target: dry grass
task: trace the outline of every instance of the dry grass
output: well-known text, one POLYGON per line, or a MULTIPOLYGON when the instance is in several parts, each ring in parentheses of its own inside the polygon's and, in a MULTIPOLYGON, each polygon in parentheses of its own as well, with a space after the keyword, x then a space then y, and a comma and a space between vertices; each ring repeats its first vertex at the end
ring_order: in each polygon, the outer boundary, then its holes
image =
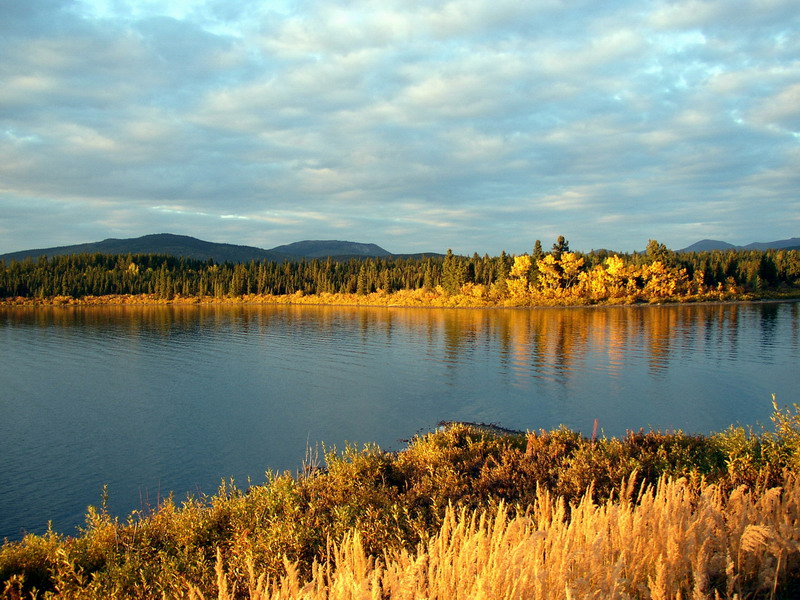
MULTIPOLYGON (((257 577, 251 563, 248 590, 236 590, 225 572, 222 554, 217 555, 218 600, 244 597, 259 600, 413 600, 594 598, 613 599, 646 598, 659 599, 694 598, 772 597, 798 576, 800 549, 800 487, 795 479, 783 489, 776 487, 757 497, 743 487, 726 496, 716 484, 697 489, 682 479, 660 481, 656 487, 646 487, 634 498, 629 491, 620 499, 594 504, 589 493, 569 511, 564 500, 543 489, 526 515, 514 517, 503 507, 493 515, 449 508, 440 531, 413 551, 392 551, 377 559, 365 552, 361 535, 356 529, 333 549, 330 559, 314 565, 311 578, 304 581, 296 564, 287 562, 285 576, 278 578, 257 577)), ((196 588, 190 588, 189 597, 195 600, 204 598, 196 588)))
POLYGON ((197 598, 505 598, 573 597, 686 598, 693 597, 794 598, 800 589, 800 537, 797 468, 800 464, 800 411, 775 407, 775 432, 757 433, 736 428, 711 436, 632 431, 622 439, 589 439, 567 429, 506 436, 461 424, 413 439, 406 450, 391 454, 372 446, 325 452, 324 465, 313 463, 302 474, 273 474, 267 483, 244 490, 224 483, 214 496, 188 499, 178 506, 170 497, 152 511, 120 520, 101 508, 89 508, 85 526, 76 537, 51 532, 0 545, 0 598, 160 599, 193 596, 197 598))

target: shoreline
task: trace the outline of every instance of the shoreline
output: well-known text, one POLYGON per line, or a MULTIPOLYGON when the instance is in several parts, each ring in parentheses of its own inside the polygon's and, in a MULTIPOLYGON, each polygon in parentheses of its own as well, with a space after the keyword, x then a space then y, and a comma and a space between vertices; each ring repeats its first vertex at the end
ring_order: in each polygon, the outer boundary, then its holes
MULTIPOLYGON (((796 477, 798 414, 775 406, 780 430, 751 433, 740 427, 706 436, 634 430, 619 438, 590 438, 566 428, 509 435, 489 424, 455 423, 413 438, 405 449, 392 453, 367 445, 325 455, 325 463, 296 472, 276 473, 269 481, 243 489, 223 480, 216 494, 177 501, 172 495, 153 507, 123 518, 110 513, 104 499, 87 509, 85 525, 75 536, 51 531, 0 543, 0 586, 14 598, 99 598, 184 597, 187 589, 195 591, 193 598, 233 598, 222 589, 253 589, 273 580, 287 593, 282 598, 329 598, 298 593, 313 580, 321 591, 332 581, 313 578, 340 568, 351 586, 355 573, 362 577, 359 590, 380 583, 369 571, 381 557, 413 557, 407 572, 411 578, 437 548, 463 549, 461 563, 469 567, 453 581, 473 572, 477 548, 493 546, 512 557, 515 548, 548 561, 526 569, 532 581, 537 573, 554 572, 559 576, 549 584, 554 596, 583 580, 573 577, 590 569, 614 575, 606 590, 626 590, 633 596, 657 582, 663 591, 666 557, 677 542, 683 550, 676 557, 686 563, 669 578, 676 596, 689 597, 698 580, 717 582, 715 589, 731 589, 734 584, 750 598, 759 590, 771 590, 776 598, 796 597, 800 532, 790 517, 800 508, 800 486, 796 477), (469 524, 476 536, 486 541, 490 526, 499 528, 495 541, 487 544, 452 533, 469 524), (599 531, 603 540, 618 541, 601 564, 597 562, 599 531), (356 541, 355 563, 338 550, 356 541), (731 551, 739 557, 748 542, 747 561, 730 562, 731 551), (583 556, 595 561, 576 571, 575 562, 583 556), (507 538, 512 531, 531 533, 530 539, 507 538), (552 569, 559 556, 565 556, 563 570, 552 569), (651 554, 653 531, 662 543, 651 554), (624 558, 624 578, 617 575, 624 558), (770 570, 783 559, 786 567, 770 570), (518 518, 512 528, 507 516, 518 518)), ((484 574, 515 572, 521 565, 486 562, 484 574)), ((586 592, 601 589, 586 581, 586 592)))
POLYGON ((0 308, 75 307, 106 306, 224 306, 229 305, 268 306, 330 306, 376 308, 444 308, 467 309, 517 309, 625 307, 746 304, 784 302, 800 302, 800 290, 788 292, 768 292, 761 294, 743 294, 714 298, 711 294, 702 296, 679 296, 650 300, 593 302, 589 300, 582 302, 578 298, 544 303, 514 304, 499 302, 482 302, 466 296, 434 296, 429 293, 427 298, 420 297, 420 291, 392 294, 373 293, 365 296, 336 294, 263 296, 250 294, 236 297, 179 296, 168 299, 158 298, 153 294, 88 296, 81 298, 59 296, 48 298, 0 298, 0 308), (406 300, 406 302, 397 302, 392 300, 406 300))

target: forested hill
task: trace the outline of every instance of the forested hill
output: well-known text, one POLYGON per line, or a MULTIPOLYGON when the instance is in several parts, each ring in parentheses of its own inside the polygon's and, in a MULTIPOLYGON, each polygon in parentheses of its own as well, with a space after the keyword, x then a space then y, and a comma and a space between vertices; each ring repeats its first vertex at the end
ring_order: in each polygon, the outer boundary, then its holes
POLYGON ((800 238, 794 237, 792 238, 767 242, 756 242, 748 244, 744 246, 737 246, 724 241, 707 239, 701 240, 677 252, 699 252, 719 250, 756 250, 779 249, 800 249, 800 238))
POLYGON ((138 238, 122 239, 111 238, 98 242, 40 249, 27 250, 0 255, 0 260, 7 262, 29 258, 61 256, 78 254, 137 255, 147 254, 172 256, 204 261, 210 259, 219 264, 227 262, 234 263, 242 263, 267 260, 277 262, 307 258, 344 257, 382 257, 392 254, 377 245, 343 241, 327 240, 317 241, 309 240, 267 249, 249 246, 217 243, 200 240, 189 236, 162 233, 142 236, 138 238))
POLYGON ((377 245, 331 240, 308 240, 275 247, 270 251, 298 257, 315 258, 340 257, 344 256, 351 257, 385 257, 392 256, 389 252, 377 245))

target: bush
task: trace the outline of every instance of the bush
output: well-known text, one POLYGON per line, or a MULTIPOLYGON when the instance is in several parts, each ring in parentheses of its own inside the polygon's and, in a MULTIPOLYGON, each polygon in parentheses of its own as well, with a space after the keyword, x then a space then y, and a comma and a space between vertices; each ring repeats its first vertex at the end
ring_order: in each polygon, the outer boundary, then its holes
POLYGON ((601 503, 631 496, 632 491, 668 478, 683 478, 694 492, 712 484, 723 494, 749 489, 755 498, 773 486, 783 486, 794 479, 800 455, 800 410, 779 409, 775 404, 774 433, 731 428, 713 436, 693 436, 682 433, 632 432, 621 438, 588 439, 568 429, 510 434, 465 424, 454 424, 412 440, 404 451, 388 453, 373 445, 326 452, 323 468, 308 468, 301 474, 271 474, 267 483, 243 491, 224 481, 215 496, 188 499, 179 506, 170 497, 149 514, 135 513, 122 522, 101 510, 89 508, 86 526, 77 537, 63 537, 53 532, 0 546, 0 589, 8 599, 50 592, 56 597, 107 598, 158 598, 185 595, 190 584, 197 593, 211 593, 219 576, 213 569, 218 553, 223 557, 227 580, 243 591, 254 571, 269 577, 283 576, 289 563, 300 578, 312 576, 312 564, 326 562, 334 547, 357 530, 364 553, 375 558, 393 552, 411 552, 442 529, 448 510, 486 511, 490 516, 502 507, 511 516, 528 514, 545 492, 563 503, 568 514, 583 501, 601 503))

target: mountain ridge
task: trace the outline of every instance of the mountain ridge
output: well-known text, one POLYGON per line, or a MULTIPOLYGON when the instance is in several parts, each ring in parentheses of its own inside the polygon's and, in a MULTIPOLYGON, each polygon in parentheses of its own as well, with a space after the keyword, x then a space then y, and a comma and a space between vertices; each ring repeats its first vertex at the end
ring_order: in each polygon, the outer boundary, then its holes
POLYGON ((704 239, 697 242, 677 251, 680 252, 698 252, 718 250, 755 250, 778 249, 783 249, 800 247, 800 237, 793 237, 782 240, 777 240, 770 242, 755 242, 741 246, 734 245, 727 242, 718 240, 704 239))
MULTIPOLYGON (((191 236, 167 233, 145 235, 135 238, 109 238, 96 242, 18 251, 0 255, 0 260, 8 262, 13 260, 20 261, 28 258, 35 259, 41 256, 57 256, 73 254, 160 254, 199 260, 211 260, 220 264, 227 262, 234 263, 266 260, 277 262, 331 257, 336 259, 393 257, 398 258, 417 258, 427 256, 443 256, 436 252, 394 254, 375 244, 335 240, 304 240, 267 249, 251 246, 203 241, 191 236)), ((771 242, 754 242, 740 247, 720 240, 703 239, 676 252, 699 252, 717 250, 754 250, 800 248, 800 236, 771 242)))
POLYGON ((264 260, 279 262, 302 259, 330 257, 334 258, 404 256, 409 255, 395 255, 374 244, 334 240, 306 240, 267 249, 250 246, 211 242, 189 236, 167 233, 145 235, 135 238, 108 238, 102 241, 46 248, 25 250, 0 255, 0 260, 9 261, 14 260, 35 259, 41 256, 57 256, 75 254, 162 254, 199 260, 213 259, 215 263, 260 261, 264 260))
POLYGON ((391 256, 392 254, 375 244, 343 241, 337 240, 305 240, 275 247, 270 251, 293 255, 297 255, 310 258, 322 258, 338 256, 368 256, 372 257, 391 256))

